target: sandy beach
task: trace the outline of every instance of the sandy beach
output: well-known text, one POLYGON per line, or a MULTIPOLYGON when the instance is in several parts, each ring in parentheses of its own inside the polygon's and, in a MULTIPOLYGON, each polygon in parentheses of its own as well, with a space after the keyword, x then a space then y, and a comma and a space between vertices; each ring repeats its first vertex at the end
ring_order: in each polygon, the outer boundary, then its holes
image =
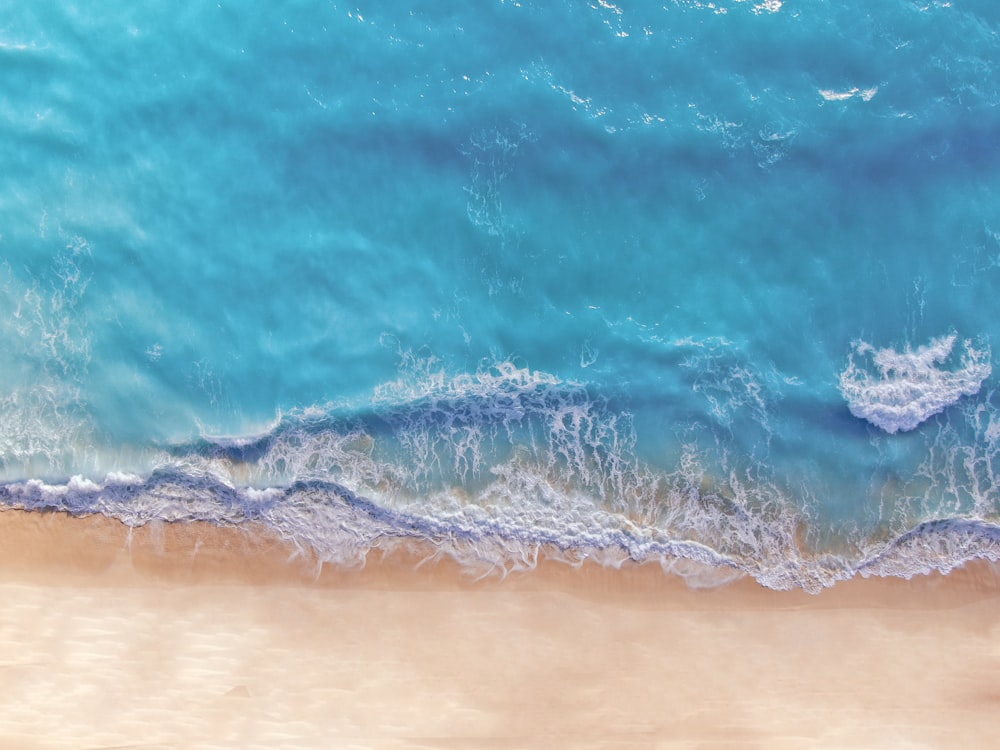
POLYGON ((994 567, 978 563, 951 574, 911 580, 857 579, 817 595, 769 591, 746 579, 716 589, 694 590, 654 565, 615 570, 548 562, 532 573, 473 581, 446 560, 417 565, 426 551, 396 552, 354 571, 325 568, 262 530, 223 529, 203 524, 155 524, 132 530, 104 517, 0 511, 0 676, 0 748, 894 748, 993 747, 1000 696, 1000 576, 994 567))

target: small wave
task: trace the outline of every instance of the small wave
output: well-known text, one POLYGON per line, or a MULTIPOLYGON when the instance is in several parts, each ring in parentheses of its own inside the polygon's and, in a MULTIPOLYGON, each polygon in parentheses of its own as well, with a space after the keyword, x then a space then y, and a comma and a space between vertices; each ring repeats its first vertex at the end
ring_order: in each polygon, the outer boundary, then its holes
POLYGON ((973 560, 982 559, 992 562, 1000 562, 1000 528, 997 524, 974 518, 945 518, 925 522, 895 539, 882 550, 857 566, 858 573, 863 576, 894 577, 910 578, 935 572, 948 573, 973 560))
POLYGON ((855 363, 853 353, 847 367, 840 375, 840 389, 853 415, 865 419, 890 434, 912 430, 929 418, 943 411, 964 396, 975 395, 991 372, 990 348, 975 349, 970 340, 963 341, 964 351, 956 369, 940 368, 950 357, 957 338, 955 334, 933 339, 928 345, 897 352, 894 348, 876 349, 866 342, 855 344, 855 353, 861 356, 871 354, 877 373, 855 363))
MULTIPOLYGON (((251 521, 263 522, 293 542, 318 554, 322 561, 348 565, 362 563, 369 551, 406 539, 421 539, 475 571, 526 569, 533 566, 541 547, 552 547, 555 557, 574 562, 618 550, 618 558, 644 561, 665 557, 689 560, 704 565, 738 567, 735 561, 703 544, 689 540, 672 540, 650 529, 641 528, 619 515, 590 510, 575 517, 561 516, 556 509, 540 507, 527 518, 518 518, 516 513, 455 503, 447 510, 438 502, 435 514, 412 506, 404 510, 389 508, 333 482, 299 481, 288 487, 258 489, 232 486, 218 477, 172 468, 159 471, 138 484, 131 476, 109 475, 102 484, 76 475, 62 485, 33 480, 0 486, 0 503, 12 508, 68 512, 75 515, 100 513, 136 527, 154 521, 206 521, 222 525, 237 525, 251 521)), ((616 556, 604 554, 606 561, 616 556)))
POLYGON ((768 588, 780 590, 801 588, 813 594, 857 575, 907 578, 936 571, 946 573, 976 559, 1000 562, 1000 525, 975 518, 950 518, 926 522, 879 545, 870 545, 854 559, 830 554, 803 555, 782 547, 760 557, 724 553, 703 542, 673 537, 663 530, 636 525, 619 515, 593 510, 570 519, 539 507, 528 517, 455 504, 450 512, 391 509, 333 482, 298 482, 286 488, 238 488, 209 475, 189 473, 176 468, 157 472, 145 480, 126 475, 109 475, 102 484, 78 476, 61 485, 32 480, 0 486, 0 505, 27 510, 64 511, 78 516, 99 513, 137 527, 153 521, 205 521, 221 525, 240 525, 251 521, 263 523, 323 562, 349 567, 363 564, 369 551, 390 549, 414 540, 432 544, 438 557, 451 557, 477 576, 532 570, 544 557, 576 565, 588 559, 617 568, 625 561, 659 562, 666 574, 681 575, 696 587, 720 585, 747 574, 768 588))
POLYGON ((783 0, 763 0, 763 1, 754 5, 752 10, 754 14, 759 15, 766 13, 776 13, 780 11, 783 5, 783 0))
POLYGON ((827 101, 845 101, 857 97, 866 102, 871 101, 878 92, 879 88, 878 86, 862 89, 855 87, 845 90, 823 89, 819 90, 820 95, 827 101))

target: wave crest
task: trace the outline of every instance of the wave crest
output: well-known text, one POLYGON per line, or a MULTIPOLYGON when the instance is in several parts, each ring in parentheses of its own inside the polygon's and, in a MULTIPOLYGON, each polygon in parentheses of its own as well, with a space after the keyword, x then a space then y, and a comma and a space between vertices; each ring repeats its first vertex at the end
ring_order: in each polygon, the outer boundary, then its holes
POLYGON ((928 345, 898 352, 893 348, 876 349, 865 341, 855 344, 855 353, 860 356, 872 354, 872 362, 877 372, 856 363, 852 353, 848 366, 840 375, 840 389, 853 415, 865 419, 890 434, 912 430, 929 418, 943 411, 964 396, 974 395, 992 372, 989 348, 975 349, 969 339, 963 341, 964 350, 956 369, 941 368, 950 357, 957 338, 956 333, 932 339, 928 345))

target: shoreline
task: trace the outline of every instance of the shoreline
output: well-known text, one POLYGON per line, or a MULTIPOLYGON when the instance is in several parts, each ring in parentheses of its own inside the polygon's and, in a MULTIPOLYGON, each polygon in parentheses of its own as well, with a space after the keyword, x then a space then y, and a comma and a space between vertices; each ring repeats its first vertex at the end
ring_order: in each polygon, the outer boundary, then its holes
POLYGON ((426 547, 370 554, 364 568, 346 570, 319 563, 263 527, 217 527, 204 522, 158 523, 132 529, 104 516, 73 517, 61 512, 0 511, 0 673, 12 699, 0 709, 0 745, 16 748, 90 747, 150 742, 157 747, 694 747, 992 747, 1000 656, 1000 567, 986 562, 912 579, 854 578, 817 594, 766 590, 749 577, 709 589, 694 589, 656 564, 625 564, 619 569, 544 560, 533 571, 473 580, 451 559, 423 561, 432 550, 426 547))
MULTIPOLYGON (((931 596, 922 606, 962 602, 1000 593, 1000 564, 978 559, 946 573, 935 572, 906 578, 857 575, 813 594, 798 588, 786 591, 769 589, 746 574, 727 570, 713 583, 691 585, 682 574, 667 573, 658 562, 637 563, 627 560, 618 568, 590 560, 577 565, 540 553, 536 568, 503 574, 499 571, 472 573, 448 555, 438 555, 432 543, 401 539, 388 548, 373 550, 362 565, 349 568, 320 562, 316 556, 286 540, 266 525, 254 522, 238 526, 221 526, 205 521, 153 522, 134 528, 103 514, 73 515, 64 511, 0 509, 0 580, 21 580, 50 585, 284 585, 322 588, 405 586, 418 589, 530 591, 560 588, 585 596, 596 586, 602 595, 632 596, 662 593, 712 600, 723 606, 736 595, 760 598, 762 607, 771 602, 821 608, 877 592, 885 606, 906 607, 931 596)), ((700 580, 712 581, 711 568, 691 562, 692 569, 708 570, 708 575, 693 574, 700 580)))

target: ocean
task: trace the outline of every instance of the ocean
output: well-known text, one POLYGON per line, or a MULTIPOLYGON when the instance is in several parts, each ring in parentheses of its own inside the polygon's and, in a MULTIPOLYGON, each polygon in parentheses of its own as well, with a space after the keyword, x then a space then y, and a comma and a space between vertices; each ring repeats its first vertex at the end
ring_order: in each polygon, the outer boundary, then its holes
POLYGON ((358 566, 369 552, 421 540, 482 576, 531 569, 541 556, 613 565, 651 561, 701 587, 748 574, 769 588, 817 591, 853 576, 910 576, 1000 556, 1000 404, 991 346, 1000 339, 1000 5, 986 0, 612 2, 341 3, 79 4, 39 0, 6 10, 0 25, 0 506, 110 516, 129 524, 195 520, 273 530, 326 563, 358 566))

